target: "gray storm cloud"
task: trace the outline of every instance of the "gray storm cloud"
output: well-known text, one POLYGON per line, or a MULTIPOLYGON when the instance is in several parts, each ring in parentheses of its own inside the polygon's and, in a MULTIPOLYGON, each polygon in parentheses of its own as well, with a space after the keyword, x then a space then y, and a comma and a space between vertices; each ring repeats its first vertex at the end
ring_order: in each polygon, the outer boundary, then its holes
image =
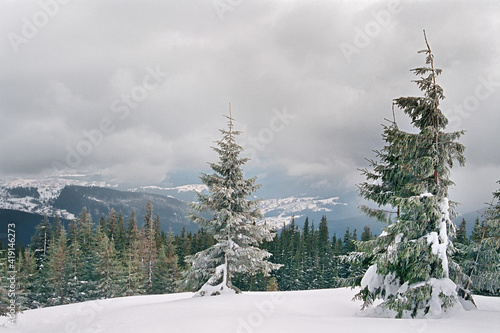
MULTIPOLYGON (((419 93, 409 69, 425 64, 423 57, 416 52, 424 46, 422 30, 426 29, 438 66, 444 70, 440 82, 447 96, 441 107, 453 121, 449 126, 468 130, 463 142, 467 145, 468 167, 451 175, 457 184, 454 194, 469 209, 489 199, 500 177, 499 130, 500 68, 499 64, 500 4, 496 1, 457 2, 397 1, 333 1, 329 2, 301 1, 127 1, 86 2, 54 0, 28 2, 3 2, 1 8, 0 115, 0 171, 3 176, 45 174, 66 169, 99 171, 113 179, 126 182, 155 183, 173 174, 206 172, 207 162, 216 158, 209 148, 217 138, 230 102, 238 125, 244 132, 240 138, 246 152, 252 155, 249 173, 273 175, 272 183, 285 188, 295 182, 310 192, 319 187, 342 187, 351 190, 359 179, 357 168, 367 167, 364 157, 373 158, 372 149, 382 148, 381 123, 392 116, 391 103, 394 97, 419 93), (294 117, 278 123, 275 112, 286 112, 294 117), (466 193, 479 193, 471 199, 466 193)), ((405 127, 405 116, 398 112, 397 119, 405 127)))

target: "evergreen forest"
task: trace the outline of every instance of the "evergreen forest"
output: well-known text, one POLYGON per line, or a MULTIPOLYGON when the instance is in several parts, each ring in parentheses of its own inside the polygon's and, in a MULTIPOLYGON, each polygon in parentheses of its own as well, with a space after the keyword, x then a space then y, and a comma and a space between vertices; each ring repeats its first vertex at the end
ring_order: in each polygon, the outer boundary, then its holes
MULTIPOLYGON (((170 293, 185 291, 179 283, 187 267, 186 256, 193 255, 213 245, 215 241, 212 235, 202 229, 195 233, 183 231, 178 235, 160 231, 160 217, 153 215, 153 207, 148 203, 146 216, 138 219, 133 212, 128 220, 113 211, 94 222, 90 214, 84 208, 66 231, 57 216, 52 219, 45 217, 37 227, 29 247, 16 249, 17 295, 19 310, 123 296, 170 293)), ((296 223, 295 218, 278 230, 274 230, 275 237, 270 241, 265 241, 259 246, 271 253, 270 262, 284 265, 267 276, 261 273, 236 275, 232 283, 242 291, 277 291, 331 288, 358 285, 369 263, 357 260, 357 246, 363 241, 373 240, 374 236, 367 225, 362 231, 346 229, 343 235, 329 234, 327 216, 323 217, 318 225, 306 218, 301 229, 296 223)), ((492 278, 491 263, 498 257, 487 244, 492 240, 491 215, 476 220, 472 234, 467 238, 465 219, 459 226, 454 242, 457 248, 456 259, 467 266, 473 282, 471 286, 476 294, 500 295, 499 283, 484 284, 480 281, 492 281, 481 278, 485 274, 492 278)), ((0 243, 2 275, 8 273, 7 247, 0 243)), ((498 214, 498 206, 492 206, 488 214, 498 214)), ((6 290, 2 288, 2 297, 6 299, 6 290)))

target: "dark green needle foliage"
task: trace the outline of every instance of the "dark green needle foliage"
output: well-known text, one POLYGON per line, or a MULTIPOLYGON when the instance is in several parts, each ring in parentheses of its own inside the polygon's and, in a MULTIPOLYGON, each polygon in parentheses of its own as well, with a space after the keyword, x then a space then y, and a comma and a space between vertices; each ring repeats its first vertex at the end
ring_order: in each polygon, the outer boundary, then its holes
POLYGON ((371 241, 358 243, 359 247, 371 256, 372 264, 361 281, 361 291, 355 296, 364 302, 363 307, 369 306, 377 299, 383 299, 380 308, 397 317, 421 317, 429 314, 437 316, 457 302, 456 284, 450 279, 450 265, 448 256, 454 250, 450 238, 455 234, 455 227, 451 220, 454 214, 453 203, 448 200, 448 187, 454 184, 449 177, 451 168, 456 160, 461 165, 465 164, 464 146, 457 141, 465 131, 444 132, 448 120, 438 107, 444 97, 442 88, 435 82, 441 70, 434 68, 434 56, 426 39, 426 49, 418 52, 426 54, 426 65, 412 70, 419 78, 415 82, 424 95, 417 97, 401 97, 394 100, 394 105, 408 116, 416 131, 412 133, 400 130, 395 120, 388 126, 384 126, 383 138, 386 144, 382 150, 377 152, 378 161, 371 161, 373 171, 363 170, 368 181, 360 184, 360 196, 377 203, 377 208, 361 207, 367 214, 387 223, 381 236, 371 241))

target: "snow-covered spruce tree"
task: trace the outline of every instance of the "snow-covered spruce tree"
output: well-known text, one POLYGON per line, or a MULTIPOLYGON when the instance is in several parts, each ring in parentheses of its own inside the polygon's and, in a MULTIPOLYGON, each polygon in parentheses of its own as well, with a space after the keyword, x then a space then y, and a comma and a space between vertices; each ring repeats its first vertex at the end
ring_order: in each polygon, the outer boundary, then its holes
POLYGON ((185 276, 185 285, 196 288, 205 281, 207 281, 195 295, 202 296, 238 292, 231 282, 232 276, 236 273, 252 274, 260 271, 266 274, 281 266, 266 261, 272 254, 257 247, 263 240, 270 241, 274 235, 266 225, 255 223, 263 216, 257 206, 259 201, 249 199, 260 186, 255 184, 256 177, 245 179, 243 173, 242 166, 249 160, 239 156, 243 149, 236 143, 235 138, 241 132, 233 130, 233 120, 232 116, 225 116, 228 120, 228 130, 220 130, 223 136, 221 140, 216 141, 218 147, 212 147, 219 155, 219 163, 209 163, 214 174, 202 174, 201 180, 208 188, 210 194, 198 194, 198 202, 192 204, 191 219, 214 236, 216 243, 207 249, 185 258, 189 266, 185 276))
POLYGON ((448 177, 455 160, 461 165, 465 165, 464 146, 457 141, 465 131, 444 132, 448 120, 439 108, 439 103, 444 97, 442 88, 435 81, 441 70, 434 68, 434 58, 424 32, 426 48, 418 53, 426 53, 426 66, 413 69, 414 74, 420 77, 416 82, 424 96, 395 98, 394 104, 408 116, 419 133, 410 133, 400 130, 395 122, 390 126, 385 126, 383 137, 386 143, 382 151, 377 152, 380 162, 373 162, 374 172, 364 172, 369 181, 360 185, 360 195, 378 204, 379 208, 392 207, 396 215, 393 219, 383 210, 363 209, 371 215, 388 222, 382 234, 377 239, 358 245, 372 256, 372 264, 366 272, 361 282, 361 291, 354 297, 363 301, 363 308, 371 305, 375 299, 382 299, 379 309, 399 318, 406 317, 438 316, 458 302, 457 285, 451 280, 448 257, 453 248, 450 238, 456 230, 451 218, 454 213, 448 197, 448 187, 454 183, 448 177))
POLYGON ((45 214, 43 219, 40 224, 35 227, 35 234, 31 238, 31 243, 30 248, 34 250, 37 266, 39 268, 45 264, 47 257, 48 250, 53 236, 53 224, 49 220, 47 215, 45 214))

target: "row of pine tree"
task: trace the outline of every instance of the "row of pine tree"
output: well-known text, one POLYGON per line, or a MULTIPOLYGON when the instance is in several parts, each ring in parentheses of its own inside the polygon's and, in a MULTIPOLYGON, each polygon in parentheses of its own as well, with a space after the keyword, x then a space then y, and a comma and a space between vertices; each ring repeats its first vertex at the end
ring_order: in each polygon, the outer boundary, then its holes
MULTIPOLYGON (((166 293, 175 291, 175 282, 179 279, 179 274, 174 236, 160 231, 159 216, 153 217, 153 206, 149 202, 140 228, 133 211, 126 227, 122 216, 111 211, 107 218, 102 217, 95 227, 90 214, 84 209, 76 219, 72 220, 67 231, 57 216, 52 222, 46 217, 36 228, 36 232, 29 247, 17 250, 17 301, 21 309, 70 303, 102 298, 150 293, 166 293)), ((2 267, 4 275, 7 271, 7 267, 2 267)))
MULTIPOLYGON (((169 293, 184 291, 179 283, 189 264, 184 259, 214 245, 215 238, 203 229, 195 233, 187 232, 184 228, 178 236, 160 231, 160 216, 153 217, 153 207, 149 202, 140 227, 133 211, 126 223, 122 214, 117 214, 112 210, 107 217, 102 216, 95 226, 90 214, 84 209, 66 230, 57 216, 52 220, 46 217, 36 228, 36 232, 29 247, 17 249, 17 301, 19 309, 25 309, 98 299, 132 295, 169 293)), ((342 237, 335 234, 330 238, 326 216, 322 217, 317 229, 306 217, 302 227, 298 226, 293 218, 289 224, 283 226, 271 241, 264 241, 260 247, 272 253, 270 261, 283 266, 266 277, 263 273, 234 275, 233 283, 239 290, 304 290, 341 287, 358 284, 368 265, 349 259, 349 255, 356 254, 357 244, 375 238, 367 225, 358 240, 357 230, 350 232, 348 227, 342 237)), ((486 221, 477 219, 471 235, 467 237, 465 219, 459 226, 455 243, 458 250, 455 257, 468 269, 476 293, 498 295, 500 291, 498 283, 494 284, 491 268, 500 255, 486 244, 494 231, 486 221)), ((3 273, 7 271, 5 246, 1 245, 3 273)), ((3 300, 7 301, 4 288, 3 300)))
MULTIPOLYGON (((160 216, 153 217, 153 207, 149 202, 140 228, 133 211, 126 223, 122 214, 117 214, 112 209, 107 217, 101 216, 96 226, 85 207, 78 217, 71 221, 67 231, 57 216, 52 220, 47 217, 37 226, 30 245, 16 249, 17 289, 18 304, 21 309, 77 302, 94 299, 131 295, 169 293, 181 290, 179 284, 182 274, 189 266, 185 258, 207 249, 215 243, 214 237, 203 229, 193 234, 183 229, 179 235, 167 234, 160 230, 160 216)), ((283 290, 316 288, 311 274, 295 273, 290 275, 290 271, 300 270, 322 275, 313 265, 323 265, 322 272, 330 269, 324 264, 332 254, 344 254, 354 249, 353 241, 357 238, 356 231, 352 235, 347 228, 344 240, 333 238, 333 245, 329 238, 326 217, 322 218, 318 231, 306 220, 301 233, 294 221, 283 229, 280 236, 260 245, 275 254, 273 262, 287 265, 291 256, 293 264, 271 279, 261 274, 237 277, 236 286, 243 290, 283 290), (301 277, 293 282, 289 279, 293 276, 301 277)), ((7 276, 7 248, 0 243, 2 276, 7 276)), ((322 287, 332 287, 332 283, 324 282, 322 287)))

